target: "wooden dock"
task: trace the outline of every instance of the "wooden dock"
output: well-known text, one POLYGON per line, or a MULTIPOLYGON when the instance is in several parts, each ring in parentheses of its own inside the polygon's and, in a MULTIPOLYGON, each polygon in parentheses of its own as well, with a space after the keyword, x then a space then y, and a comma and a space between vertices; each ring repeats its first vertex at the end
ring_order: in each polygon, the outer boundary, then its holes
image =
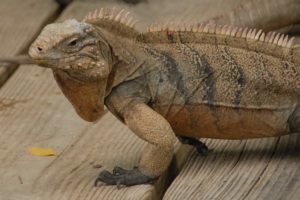
MULTIPOLYGON (((210 150, 208 157, 201 156, 189 146, 176 144, 176 154, 170 169, 157 181, 152 185, 148 184, 118 189, 114 186, 102 185, 98 187, 93 186, 94 181, 100 170, 107 169, 111 170, 115 165, 130 168, 136 165, 142 149, 145 143, 134 135, 129 129, 108 113, 98 123, 87 123, 80 119, 60 91, 53 78, 50 70, 31 65, 14 66, 0 65, 0 200, 72 200, 121 199, 152 200, 156 199, 175 200, 197 200, 201 199, 216 200, 246 199, 295 200, 300 200, 300 134, 274 138, 236 141, 218 140, 205 140, 210 150), (38 157, 30 155, 27 150, 32 147, 54 148, 58 155, 51 157, 38 157)), ((0 0, 0 57, 21 54, 27 51, 29 45, 45 24, 58 20, 73 18, 81 19, 87 12, 99 7, 109 7, 114 6, 125 7, 145 23, 139 25, 138 30, 144 30, 146 26, 155 21, 161 22, 180 17, 185 20, 198 21, 206 20, 215 15, 220 11, 224 12, 237 4, 237 0, 230 0, 224 5, 221 0, 207 0, 165 1, 151 0, 135 5, 124 4, 120 1, 96 0, 74 1, 62 10, 54 0, 0 0), (170 3, 178 5, 172 7, 170 3)))

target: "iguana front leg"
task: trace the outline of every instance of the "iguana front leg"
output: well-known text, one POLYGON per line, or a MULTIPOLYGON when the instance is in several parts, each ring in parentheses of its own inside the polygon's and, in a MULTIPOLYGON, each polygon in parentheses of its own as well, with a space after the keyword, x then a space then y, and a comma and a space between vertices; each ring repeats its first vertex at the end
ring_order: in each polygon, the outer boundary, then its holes
POLYGON ((176 140, 176 137, 169 123, 159 114, 143 103, 130 103, 123 112, 123 117, 126 125, 139 137, 148 142, 148 143, 144 150, 138 167, 131 170, 125 170, 118 167, 114 168, 114 174, 107 171, 102 171, 96 180, 95 185, 100 181, 104 182, 111 185, 133 185, 147 183, 152 181, 161 175, 168 167, 171 161, 173 154, 174 144, 176 140))

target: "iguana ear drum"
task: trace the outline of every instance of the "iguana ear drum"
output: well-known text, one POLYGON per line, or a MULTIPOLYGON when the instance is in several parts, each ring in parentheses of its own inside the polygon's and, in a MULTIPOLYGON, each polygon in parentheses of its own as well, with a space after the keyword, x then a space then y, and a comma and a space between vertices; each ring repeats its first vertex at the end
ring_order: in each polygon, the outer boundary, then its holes
POLYGON ((99 36, 100 36, 98 41, 98 45, 99 47, 100 53, 103 59, 108 63, 109 71, 111 71, 112 63, 112 50, 108 43, 105 39, 103 35, 102 36, 100 32, 98 32, 99 36))
POLYGON ((103 57, 103 58, 108 60, 109 58, 110 60, 111 55, 109 46, 103 42, 101 41, 99 41, 99 46, 101 54, 103 57))

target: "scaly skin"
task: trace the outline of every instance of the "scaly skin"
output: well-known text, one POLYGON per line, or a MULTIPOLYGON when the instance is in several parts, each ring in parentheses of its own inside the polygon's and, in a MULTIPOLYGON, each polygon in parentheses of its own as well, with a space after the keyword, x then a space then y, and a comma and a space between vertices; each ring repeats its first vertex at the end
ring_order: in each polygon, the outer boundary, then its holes
POLYGON ((101 117, 104 105, 137 135, 148 143, 142 154, 138 168, 131 170, 115 168, 113 174, 107 171, 102 171, 95 183, 102 181, 111 184, 135 185, 149 182, 160 176, 167 168, 171 162, 176 135, 182 138, 186 143, 202 146, 190 138, 212 138, 235 139, 277 136, 294 132, 300 129, 298 105, 300 97, 300 48, 292 45, 292 39, 278 34, 265 34, 260 31, 225 27, 215 27, 207 24, 188 26, 181 25, 177 26, 172 25, 151 27, 149 32, 140 34, 132 28, 132 22, 123 11, 101 10, 88 15, 83 22, 71 20, 46 26, 30 48, 29 55, 39 65, 53 69, 56 80, 63 92, 73 105, 80 116, 87 121, 95 121, 101 117))
POLYGON ((231 11, 222 15, 216 17, 212 19, 214 21, 218 24, 240 26, 264 29, 262 30, 267 31, 276 30, 300 22, 300 0, 248 0, 243 2, 238 6, 231 11))

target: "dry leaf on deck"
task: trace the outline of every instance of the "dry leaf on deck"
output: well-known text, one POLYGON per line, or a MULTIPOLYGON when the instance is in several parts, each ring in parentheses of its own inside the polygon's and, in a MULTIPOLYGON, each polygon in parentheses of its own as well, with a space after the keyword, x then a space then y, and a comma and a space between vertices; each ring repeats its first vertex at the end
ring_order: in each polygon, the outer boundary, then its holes
POLYGON ((56 155, 53 149, 51 148, 45 148, 33 147, 29 149, 29 153, 32 155, 37 156, 54 156, 56 155))

